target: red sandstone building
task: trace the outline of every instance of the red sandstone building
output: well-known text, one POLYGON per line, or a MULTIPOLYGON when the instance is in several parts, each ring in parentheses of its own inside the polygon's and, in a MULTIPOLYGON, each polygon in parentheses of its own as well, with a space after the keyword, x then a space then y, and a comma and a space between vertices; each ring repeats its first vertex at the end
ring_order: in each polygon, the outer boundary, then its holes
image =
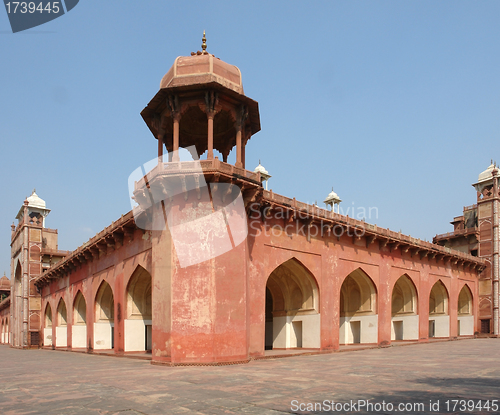
POLYGON ((457 217, 451 222, 454 226, 454 232, 435 236, 433 242, 440 245, 444 246, 485 259, 486 268, 479 276, 479 327, 480 333, 492 333, 496 335, 500 333, 498 308, 499 304, 499 264, 498 260, 499 246, 498 222, 500 190, 498 180, 500 173, 497 166, 492 162, 490 166, 478 176, 478 182, 473 185, 477 193, 477 204, 470 206, 464 207, 462 216, 457 217))
MULTIPOLYGON (((172 364, 242 362, 265 355, 267 349, 309 349, 332 352, 342 344, 355 343, 389 345, 395 341, 427 341, 432 337, 448 339, 474 335, 479 329, 484 291, 482 271, 488 269, 488 259, 474 255, 473 249, 459 250, 423 241, 271 192, 261 185, 270 176, 261 168, 249 172, 245 167, 245 147, 260 128, 258 103, 244 95, 239 69, 203 51, 188 57, 178 57, 161 82, 159 91, 141 113, 158 144, 158 160, 153 169, 134 183, 133 196, 138 206, 71 253, 57 250, 57 231, 45 228, 46 204, 33 192, 17 215, 19 223, 12 231, 12 285, 10 298, 1 302, 2 340, 16 347, 47 347, 89 351, 107 350, 122 353, 151 351, 152 362, 172 364), (179 148, 187 148, 203 157, 197 162, 179 161, 179 148), (226 163, 230 151, 236 152, 236 164, 226 163), (223 155, 222 161, 214 156, 214 149, 223 155), (244 230, 232 225, 245 223, 244 230)), ((335 194, 330 203, 341 202, 335 194)))

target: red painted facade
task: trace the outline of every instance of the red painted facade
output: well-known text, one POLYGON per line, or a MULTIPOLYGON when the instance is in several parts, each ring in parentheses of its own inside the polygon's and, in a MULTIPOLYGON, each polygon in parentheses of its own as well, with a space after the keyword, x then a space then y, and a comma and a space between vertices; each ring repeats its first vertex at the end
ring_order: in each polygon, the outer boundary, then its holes
MULTIPOLYGON (((154 172, 135 184, 134 197, 140 207, 124 216, 37 278, 36 283, 41 292, 42 332, 45 347, 82 348, 73 346, 77 342, 89 351, 113 349, 117 353, 151 351, 153 362, 169 364, 191 364, 241 362, 265 355, 265 348, 299 348, 332 351, 347 343, 368 343, 387 345, 400 340, 427 341, 430 336, 453 339, 460 335, 472 335, 477 331, 478 297, 478 276, 485 265, 482 259, 422 241, 264 190, 260 174, 245 170, 245 145, 260 126, 257 103, 244 95, 238 68, 213 59, 205 51, 186 58, 179 58, 162 81, 162 87, 142 114, 158 142, 158 157, 162 159, 164 147, 173 154, 167 162, 160 161, 154 172), (217 205, 241 192, 248 236, 227 252, 181 267, 179 246, 168 227, 162 226, 166 213, 181 223, 192 220, 197 215, 217 212, 217 205), (208 157, 200 162, 204 177, 211 190, 210 196, 201 192, 196 175, 176 160, 176 150, 191 145, 208 157), (219 150, 226 160, 229 151, 236 150, 236 164, 232 166, 214 157, 213 149, 219 150), (150 194, 161 194, 162 202, 148 206, 147 199, 150 194), (433 289, 440 280, 444 288, 435 295, 433 289), (197 187, 185 188, 189 180, 196 180, 197 187), (153 226, 141 230, 143 218, 153 226), (78 292, 84 296, 85 308, 79 300, 78 292)), ((188 251, 188 260, 198 253, 188 251)))

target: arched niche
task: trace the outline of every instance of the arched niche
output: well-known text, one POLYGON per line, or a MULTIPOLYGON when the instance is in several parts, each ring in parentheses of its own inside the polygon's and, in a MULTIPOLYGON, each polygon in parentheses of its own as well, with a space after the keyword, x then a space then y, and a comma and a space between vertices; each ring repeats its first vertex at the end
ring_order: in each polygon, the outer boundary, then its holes
POLYGON ((474 336, 474 326, 473 303, 473 298, 472 293, 470 289, 466 283, 462 288, 459 293, 458 300, 458 317, 457 315, 458 323, 457 332, 458 336, 474 336))
POLYGON ((450 328, 448 292, 441 280, 438 280, 433 286, 429 295, 429 324, 428 335, 430 338, 435 337, 449 337, 450 332, 450 328))
POLYGON ((23 323, 22 319, 23 307, 23 296, 22 269, 20 261, 18 260, 16 265, 14 277, 13 290, 13 296, 11 305, 13 310, 13 345, 18 347, 23 345, 23 323))
POLYGON ((124 323, 125 335, 125 351, 147 351, 152 349, 152 279, 150 273, 140 266, 137 266, 129 281, 127 288, 127 315, 124 323))
POLYGON ((67 347, 67 310, 66 305, 63 299, 61 298, 58 304, 57 310, 56 325, 56 336, 55 343, 56 347, 67 347))
POLYGON ((267 281, 266 289, 263 293, 266 297, 266 325, 265 348, 292 348, 296 347, 311 348, 320 348, 319 326, 320 320, 319 308, 320 303, 318 286, 314 277, 297 259, 292 258, 279 266, 271 273, 267 281))
POLYGON ((413 282, 408 275, 403 274, 396 282, 393 288, 391 302, 392 319, 391 336, 391 340, 417 340, 419 337, 419 322, 417 312, 417 303, 418 305, 417 291, 413 282))
POLYGON ((375 285, 370 277, 360 268, 351 272, 344 280, 340 292, 340 313, 339 340, 340 344, 365 343, 377 343, 378 337, 377 294, 375 285))
POLYGON ((448 315, 448 293, 446 288, 443 283, 439 279, 433 286, 430 293, 429 300, 429 315, 448 315))
POLYGON ((114 349, 114 296, 111 286, 106 281, 102 281, 96 294, 95 299, 94 338, 94 349, 114 349))
POLYGON ((340 297, 340 313, 341 317, 352 316, 357 315, 376 314, 376 299, 377 295, 375 285, 369 276, 362 270, 359 268, 352 272, 345 278, 341 288, 340 297))
POLYGON ((86 302, 84 297, 81 291, 78 291, 73 304, 73 316, 72 339, 72 348, 87 348, 87 311, 86 302))
POLYGON ((57 310, 57 318, 56 325, 59 326, 66 326, 67 324, 67 309, 64 300, 61 298, 58 305, 57 310))
POLYGON ((412 281, 407 275, 403 275, 398 279, 393 288, 391 305, 392 307, 392 316, 400 315, 417 314, 417 295, 415 287, 412 281))
POLYGON ((95 322, 114 322, 114 299, 113 292, 109 284, 105 280, 101 284, 96 296, 96 303, 95 322))

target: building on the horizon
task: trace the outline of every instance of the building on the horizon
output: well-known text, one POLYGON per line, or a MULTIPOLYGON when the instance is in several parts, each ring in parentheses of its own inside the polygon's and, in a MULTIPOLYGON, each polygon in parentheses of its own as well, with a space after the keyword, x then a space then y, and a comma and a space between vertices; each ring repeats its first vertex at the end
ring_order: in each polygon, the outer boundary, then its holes
POLYGON ((11 277, 10 318, 3 324, 9 327, 9 334, 10 343, 16 347, 39 347, 41 343, 40 335, 41 325, 41 298, 34 281, 45 271, 65 257, 71 251, 59 251, 58 246, 58 232, 54 229, 46 228, 45 220, 50 211, 43 200, 33 190, 32 194, 25 200, 16 217, 18 224, 11 227, 11 277))
POLYGON ((451 223, 454 227, 453 232, 437 235, 433 239, 434 243, 485 259, 486 269, 480 274, 479 285, 479 329, 481 333, 492 333, 496 335, 500 334, 498 309, 499 305, 499 267, 498 263, 499 245, 499 235, 498 231, 499 221, 498 215, 500 192, 498 180, 500 176, 500 170, 493 161, 486 170, 479 174, 478 181, 473 184, 477 194, 477 203, 463 208, 463 215, 454 218, 451 223))
MULTIPOLYGON (((157 142, 156 166, 136 179, 132 196, 138 205, 73 252, 58 251, 56 231, 45 228, 46 205, 35 193, 23 203, 12 231, 11 295, 7 318, 0 303, 2 326, 9 334, 2 339, 16 347, 48 347, 57 349, 124 354, 150 352, 154 364, 218 364, 243 362, 268 356, 270 350, 302 350, 322 352, 339 350, 340 345, 367 344, 386 346, 399 341, 426 342, 433 338, 450 339, 474 336, 480 328, 481 273, 488 262, 472 252, 448 248, 372 225, 329 210, 268 191, 262 183, 271 176, 259 168, 254 171, 245 168, 245 147, 260 129, 259 103, 244 95, 240 69, 207 53, 205 41, 201 52, 178 58, 161 81, 159 90, 141 114, 157 142), (179 161, 179 148, 190 148, 195 161, 179 161), (234 165, 227 162, 230 151, 236 154, 234 165), (214 154, 215 149, 222 155, 222 161, 214 154)), ((333 204, 341 203, 334 191, 327 200, 333 204)))

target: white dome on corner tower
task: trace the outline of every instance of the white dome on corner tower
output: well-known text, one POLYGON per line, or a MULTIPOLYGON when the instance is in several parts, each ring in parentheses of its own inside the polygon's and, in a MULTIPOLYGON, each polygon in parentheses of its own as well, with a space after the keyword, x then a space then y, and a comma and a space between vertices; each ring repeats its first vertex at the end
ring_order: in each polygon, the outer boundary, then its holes
POLYGON ((27 198, 28 204, 29 207, 33 207, 42 209, 46 209, 46 202, 42 199, 36 194, 36 189, 34 189, 30 197, 27 198))
POLYGON ((493 178, 493 170, 496 168, 498 172, 497 171, 496 177, 500 177, 500 170, 499 168, 495 166, 495 162, 492 162, 488 168, 478 175, 478 182, 482 182, 493 178))

